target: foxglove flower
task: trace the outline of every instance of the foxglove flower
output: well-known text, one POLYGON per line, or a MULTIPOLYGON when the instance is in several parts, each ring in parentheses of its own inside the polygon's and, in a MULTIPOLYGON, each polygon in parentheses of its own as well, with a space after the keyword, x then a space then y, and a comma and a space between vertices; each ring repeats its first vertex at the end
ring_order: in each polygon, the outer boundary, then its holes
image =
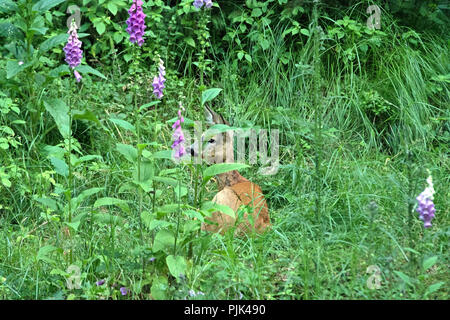
MULTIPOLYGON (((68 42, 67 43, 63 50, 64 50, 66 56, 65 60, 69 65, 69 67, 73 69, 81 63, 82 55, 83 53, 81 49, 82 42, 78 38, 77 30, 77 26, 74 20, 73 20, 70 28, 68 32, 69 34, 68 42)), ((77 71, 73 71, 78 83, 81 79, 81 75, 77 71)))
POLYGON ((427 228, 432 226, 431 221, 435 216, 435 206, 433 202, 434 196, 433 196, 435 192, 433 186, 431 174, 427 180, 428 185, 422 193, 416 198, 418 202, 418 206, 416 210, 419 214, 419 218, 424 222, 424 227, 427 228))
POLYGON ((178 118, 172 127, 174 130, 173 136, 174 142, 172 146, 172 148, 175 152, 174 156, 177 160, 181 158, 182 156, 186 154, 185 147, 184 149, 183 143, 185 140, 184 135, 181 128, 181 123, 183 123, 184 119, 181 114, 181 111, 185 109, 183 107, 180 102, 180 108, 178 111, 178 118))
POLYGON ((198 9, 200 9, 204 4, 206 8, 211 8, 213 4, 212 1, 213 0, 194 0, 193 5, 198 9))
POLYGON ((143 12, 142 8, 143 2, 140 0, 134 0, 128 12, 130 16, 126 22, 128 26, 126 30, 130 36, 129 40, 133 43, 137 43, 140 47, 144 43, 143 34, 144 36, 144 31, 146 27, 145 23, 145 19, 146 15, 143 12))
POLYGON ((166 73, 165 70, 164 63, 162 59, 160 59, 159 68, 159 75, 154 77, 153 84, 154 91, 153 92, 159 100, 160 99, 161 99, 163 95, 163 90, 165 87, 164 83, 166 80, 164 77, 166 73))
POLYGON ((98 286, 100 286, 104 284, 105 282, 105 280, 103 279, 96 282, 97 287, 98 286))
POLYGON ((121 287, 120 290, 121 294, 123 295, 127 295, 128 291, 129 290, 125 287, 121 287))

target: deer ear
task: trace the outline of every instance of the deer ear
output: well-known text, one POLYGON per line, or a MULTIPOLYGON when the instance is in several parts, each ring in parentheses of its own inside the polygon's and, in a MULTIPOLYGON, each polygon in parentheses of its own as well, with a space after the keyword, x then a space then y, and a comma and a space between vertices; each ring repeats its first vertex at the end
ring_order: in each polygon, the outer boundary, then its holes
POLYGON ((205 116, 207 124, 211 125, 218 124, 224 124, 229 125, 229 123, 219 114, 215 112, 210 108, 206 105, 204 107, 205 116))
POLYGON ((213 122, 215 112, 213 111, 205 105, 204 107, 204 111, 206 122, 209 125, 214 125, 214 120, 213 122))

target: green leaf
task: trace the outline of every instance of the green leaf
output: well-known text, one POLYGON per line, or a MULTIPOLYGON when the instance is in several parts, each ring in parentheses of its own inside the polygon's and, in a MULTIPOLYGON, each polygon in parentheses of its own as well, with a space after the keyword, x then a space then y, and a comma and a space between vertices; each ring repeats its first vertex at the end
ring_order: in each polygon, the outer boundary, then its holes
POLYGON ((108 10, 114 15, 116 15, 118 10, 117 6, 112 2, 110 1, 108 1, 107 6, 108 10))
POLYGON ((236 215, 234 211, 229 206, 220 204, 210 201, 205 201, 202 206, 202 210, 205 210, 211 212, 219 211, 223 213, 228 215, 233 218, 236 218, 236 215))
POLYGON ((424 295, 425 298, 430 294, 435 292, 441 288, 441 287, 446 283, 442 281, 437 283, 436 283, 429 286, 426 291, 424 295))
POLYGON ((167 177, 154 176, 152 179, 157 182, 161 182, 175 187, 178 185, 178 181, 175 179, 167 177))
POLYGON ((405 274, 399 271, 394 271, 394 273, 398 276, 407 284, 411 286, 414 286, 413 282, 414 282, 412 278, 411 278, 405 274))
POLYGON ((73 208, 78 208, 79 204, 83 203, 81 202, 83 201, 92 195, 104 190, 106 188, 89 188, 91 189, 87 189, 80 193, 77 197, 73 198, 72 199, 72 204, 73 208))
POLYGON ((106 28, 106 26, 104 22, 100 21, 100 22, 94 24, 95 27, 99 35, 103 34, 105 32, 106 28))
POLYGON ((64 74, 69 74, 70 72, 69 66, 67 64, 63 64, 51 70, 48 74, 51 77, 55 78, 64 74))
POLYGON ((250 166, 245 164, 239 163, 220 163, 212 165, 210 167, 206 168, 203 174, 204 178, 204 180, 208 180, 212 177, 219 174, 234 170, 238 170, 249 167, 250 166))
POLYGON ((195 42, 192 37, 185 37, 184 40, 189 46, 190 44, 190 46, 195 48, 196 44, 195 46, 195 42))
POLYGON ((150 231, 155 229, 158 228, 166 228, 175 224, 164 220, 159 220, 155 219, 153 220, 152 220, 148 226, 148 227, 150 231))
POLYGON ((305 29, 303 28, 299 31, 304 35, 305 35, 309 37, 310 35, 310 33, 308 29, 305 29))
POLYGON ((75 66, 75 70, 79 71, 80 73, 87 74, 93 74, 97 76, 98 76, 103 79, 107 79, 104 75, 95 69, 87 65, 80 65, 76 67, 75 66))
POLYGON ((254 8, 252 11, 251 16, 254 17, 258 17, 262 15, 262 10, 259 8, 254 8))
POLYGON ((237 53, 237 56, 239 60, 243 60, 242 59, 244 56, 244 52, 241 51, 237 53))
POLYGON ((124 219, 118 216, 107 214, 100 213, 98 214, 93 215, 93 221, 104 224, 120 225, 124 223, 124 219))
POLYGON ((423 261, 423 268, 425 271, 432 267, 437 261, 438 257, 437 256, 433 256, 428 258, 423 261))
POLYGON ((57 202, 53 199, 49 198, 34 198, 34 200, 53 210, 55 211, 58 210, 58 206, 57 202))
POLYGON ((79 226, 81 222, 81 220, 77 221, 75 221, 71 223, 67 222, 64 222, 64 224, 65 224, 76 231, 78 231, 79 226))
POLYGON ((150 212, 144 210, 144 211, 141 212, 141 217, 142 221, 147 228, 149 228, 153 219, 153 215, 149 213, 150 212))
POLYGON ((202 94, 202 105, 206 104, 205 103, 210 101, 214 99, 222 90, 221 88, 210 88, 212 89, 205 90, 202 94))
POLYGON ((94 204, 94 208, 97 208, 101 206, 106 206, 115 205, 122 209, 124 211, 128 213, 130 212, 130 210, 127 201, 120 199, 109 197, 104 197, 96 200, 96 201, 94 204))
POLYGON ((46 110, 50 113, 54 120, 61 134, 65 138, 69 138, 70 131, 69 126, 69 117, 68 115, 69 109, 65 103, 65 102, 59 99, 49 99, 48 101, 44 101, 44 105, 46 110))
POLYGON ((84 120, 90 121, 95 123, 99 126, 102 127, 102 125, 101 123, 92 111, 88 110, 81 111, 79 110, 73 110, 72 113, 73 119, 84 120))
POLYGON ((15 60, 11 60, 7 62, 6 67, 7 75, 7 79, 11 79, 12 78, 20 72, 24 70, 27 67, 31 65, 29 63, 25 64, 19 65, 19 61, 15 60))
POLYGON ((167 292, 168 286, 168 280, 166 277, 162 276, 155 276, 153 279, 151 289, 151 294, 154 299, 159 300, 163 300, 167 299, 166 290, 167 292))
POLYGON ((137 159, 138 153, 136 149, 133 146, 125 144, 117 143, 116 146, 116 150, 122 154, 127 160, 133 163, 135 163, 137 159))
POLYGON ((100 160, 104 159, 101 156, 97 155, 85 155, 87 156, 83 156, 75 160, 73 163, 74 166, 77 166, 82 163, 85 162, 97 159, 100 160))
POLYGON ((176 256, 170 255, 166 257, 166 262, 170 272, 175 278, 179 278, 181 276, 179 275, 184 275, 186 274, 187 266, 185 259, 181 256, 176 256))
POLYGON ((250 55, 249 54, 245 54, 245 59, 249 62, 251 63, 252 61, 252 59, 250 55))
POLYGON ((51 157, 50 160, 55 169, 56 173, 57 173, 65 177, 68 177, 69 173, 69 168, 65 161, 62 160, 54 157, 51 157))
POLYGON ((152 155, 154 159, 172 159, 172 150, 162 150, 157 152, 152 155))
POLYGON ((153 252, 157 252, 163 250, 167 250, 173 247, 175 239, 173 233, 168 230, 162 229, 163 230, 159 230, 155 237, 153 247, 153 252))
POLYGON ((60 34, 48 39, 41 43, 39 50, 42 53, 44 53, 57 46, 65 42, 67 42, 68 36, 67 32, 62 34, 60 34))
POLYGON ((41 247, 38 252, 37 255, 37 261, 44 261, 48 263, 54 263, 57 261, 55 261, 49 257, 51 253, 57 250, 58 250, 58 248, 54 246, 50 245, 46 245, 48 246, 41 247))
POLYGON ((35 4, 32 8, 33 11, 38 11, 43 13, 43 12, 47 11, 52 8, 58 5, 63 2, 65 2, 65 0, 41 0, 36 3, 35 4))
POLYGON ((12 11, 16 11, 17 10, 17 6, 13 1, 9 0, 0 0, 0 12, 4 13, 8 13, 12 11))
POLYGON ((158 104, 161 103, 161 100, 156 100, 158 101, 153 101, 149 103, 143 105, 139 108, 139 112, 140 112, 150 107, 158 104))
POLYGON ((126 130, 129 130, 135 132, 135 128, 132 124, 125 120, 114 118, 110 118, 109 120, 122 128, 126 130))

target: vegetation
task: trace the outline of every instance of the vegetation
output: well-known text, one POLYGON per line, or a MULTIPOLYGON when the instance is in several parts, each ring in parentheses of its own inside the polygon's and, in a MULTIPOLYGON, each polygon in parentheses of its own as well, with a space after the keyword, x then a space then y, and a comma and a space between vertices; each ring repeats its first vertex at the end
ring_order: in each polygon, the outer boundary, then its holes
POLYGON ((450 73, 449 6, 447 1, 339 1, 263 0, 213 1, 213 8, 196 8, 191 0, 172 1, 148 0, 142 4, 146 27, 142 47, 130 42, 126 21, 132 1, 0 0, 0 299, 448 299, 449 260, 450 136, 450 73), (209 104, 236 128, 279 130, 279 168, 275 175, 258 174, 259 164, 245 167, 238 164, 223 166, 173 161, 172 156, 173 130, 180 104, 184 107, 182 129, 193 132, 194 121, 204 121, 203 106, 209 104), (233 229, 223 235, 201 231, 201 222, 217 208, 210 202, 217 190, 213 175, 236 167, 247 178, 261 186, 268 204, 273 229, 262 235, 233 236, 233 229), (82 62, 72 70, 64 60, 70 22, 79 14, 81 20, 78 35, 83 53, 82 62), (434 186, 435 217, 428 229, 418 217, 416 197, 425 189, 430 173, 434 186), (381 7, 381 29, 367 27, 369 5, 381 7), (163 97, 156 98, 152 84, 161 72, 160 58, 165 66, 163 97), (73 70, 80 73, 83 79, 77 83, 73 70))

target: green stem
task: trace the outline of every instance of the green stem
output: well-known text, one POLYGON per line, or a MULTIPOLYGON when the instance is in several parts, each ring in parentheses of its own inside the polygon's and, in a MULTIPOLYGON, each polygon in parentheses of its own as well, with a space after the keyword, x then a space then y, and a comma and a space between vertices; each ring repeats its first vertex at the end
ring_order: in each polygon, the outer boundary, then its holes
POLYGON ((177 245, 177 241, 179 232, 180 219, 181 213, 181 171, 179 167, 178 170, 178 195, 177 199, 178 203, 177 222, 177 227, 175 237, 173 253, 176 258, 177 253, 176 249, 177 245))

